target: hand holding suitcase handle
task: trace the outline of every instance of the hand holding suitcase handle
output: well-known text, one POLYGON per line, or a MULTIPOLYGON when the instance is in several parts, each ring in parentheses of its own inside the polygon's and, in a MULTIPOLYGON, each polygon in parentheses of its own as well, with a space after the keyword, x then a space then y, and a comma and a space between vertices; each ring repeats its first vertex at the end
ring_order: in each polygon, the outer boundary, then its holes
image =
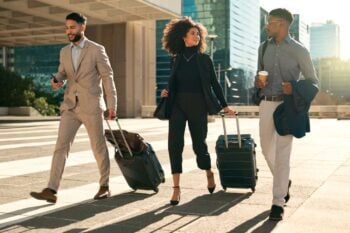
MULTIPOLYGON (((118 120, 118 117, 116 117, 115 120, 117 124, 119 129, 124 142, 126 146, 131 157, 133 156, 132 152, 128 143, 126 139, 120 124, 118 120)), ((109 123, 108 119, 105 119, 110 131, 114 142, 118 150, 120 156, 123 158, 123 156, 121 152, 121 150, 114 135, 111 127, 109 123)))
MULTIPOLYGON (((241 148, 242 145, 241 138, 239 123, 239 121, 238 112, 235 113, 236 121, 237 132, 239 148, 241 148)), ((225 144, 226 148, 228 148, 228 140, 225 121, 225 116, 224 112, 221 112, 220 114, 222 118, 224 132, 225 144)))

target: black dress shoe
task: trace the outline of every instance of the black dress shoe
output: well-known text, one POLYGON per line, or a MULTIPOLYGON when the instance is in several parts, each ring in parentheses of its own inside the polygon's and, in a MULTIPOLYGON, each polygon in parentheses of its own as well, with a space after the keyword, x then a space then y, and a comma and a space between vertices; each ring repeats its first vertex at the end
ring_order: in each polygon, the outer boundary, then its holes
POLYGON ((41 192, 30 192, 30 195, 34 198, 38 200, 46 200, 48 202, 52 203, 56 203, 57 200, 56 191, 53 190, 48 188, 44 188, 41 192))
POLYGON ((111 193, 110 194, 109 186, 100 186, 99 190, 98 191, 94 197, 95 201, 96 200, 104 199, 110 197, 111 193))
POLYGON ((290 180, 289 179, 288 188, 287 195, 284 197, 285 201, 286 204, 289 200, 290 198, 289 188, 290 189, 292 181, 290 180))
POLYGON ((174 206, 179 204, 180 198, 180 193, 181 195, 180 188, 179 186, 174 186, 173 188, 175 192, 175 188, 176 189, 180 190, 178 191, 178 195, 175 199, 171 199, 170 202, 170 204, 174 206))
POLYGON ((269 220, 274 221, 279 221, 283 219, 284 210, 283 207, 278 206, 276 205, 272 205, 271 210, 269 217, 269 220))

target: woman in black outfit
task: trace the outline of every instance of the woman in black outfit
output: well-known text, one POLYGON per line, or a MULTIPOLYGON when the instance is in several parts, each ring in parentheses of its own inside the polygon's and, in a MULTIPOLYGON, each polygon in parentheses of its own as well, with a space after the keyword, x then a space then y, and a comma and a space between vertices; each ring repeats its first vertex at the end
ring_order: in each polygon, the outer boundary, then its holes
POLYGON ((206 28, 202 24, 192 21, 191 18, 185 17, 180 19, 175 19, 169 22, 164 29, 162 38, 163 48, 169 52, 173 57, 172 67, 168 88, 161 91, 161 97, 169 97, 168 113, 170 117, 169 122, 168 148, 173 178, 173 194, 169 204, 174 205, 178 205, 180 198, 180 188, 179 184, 182 171, 182 155, 184 144, 184 134, 187 120, 192 140, 193 148, 196 155, 197 166, 201 169, 206 171, 208 192, 213 193, 216 186, 213 173, 211 170, 211 161, 206 142, 207 132, 207 114, 216 114, 223 108, 225 112, 234 116, 234 112, 228 107, 217 79, 212 61, 208 55, 203 53, 206 47, 205 38, 207 34, 206 28), (214 91, 215 95, 213 95, 212 90, 214 91))

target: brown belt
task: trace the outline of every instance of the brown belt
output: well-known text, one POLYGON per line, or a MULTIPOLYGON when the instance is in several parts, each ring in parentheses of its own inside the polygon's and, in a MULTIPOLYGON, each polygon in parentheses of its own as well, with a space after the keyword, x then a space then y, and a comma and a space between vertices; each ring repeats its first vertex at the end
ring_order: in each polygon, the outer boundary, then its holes
POLYGON ((278 102, 279 101, 283 101, 283 96, 281 95, 277 96, 262 96, 262 100, 269 101, 274 101, 278 102))

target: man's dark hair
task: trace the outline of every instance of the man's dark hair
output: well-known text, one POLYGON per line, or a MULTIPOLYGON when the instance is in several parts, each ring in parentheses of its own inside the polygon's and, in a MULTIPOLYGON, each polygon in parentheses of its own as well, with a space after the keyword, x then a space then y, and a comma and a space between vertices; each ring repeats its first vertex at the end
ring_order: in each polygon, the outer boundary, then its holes
POLYGON ((66 16, 66 20, 73 20, 80 24, 86 24, 87 20, 87 18, 83 15, 79 13, 75 12, 73 12, 71 13, 66 16))
POLYGON ((285 20, 290 24, 293 22, 293 14, 292 16, 291 12, 284 8, 278 8, 276 9, 275 9, 269 12, 269 16, 271 16, 281 18, 285 20))

